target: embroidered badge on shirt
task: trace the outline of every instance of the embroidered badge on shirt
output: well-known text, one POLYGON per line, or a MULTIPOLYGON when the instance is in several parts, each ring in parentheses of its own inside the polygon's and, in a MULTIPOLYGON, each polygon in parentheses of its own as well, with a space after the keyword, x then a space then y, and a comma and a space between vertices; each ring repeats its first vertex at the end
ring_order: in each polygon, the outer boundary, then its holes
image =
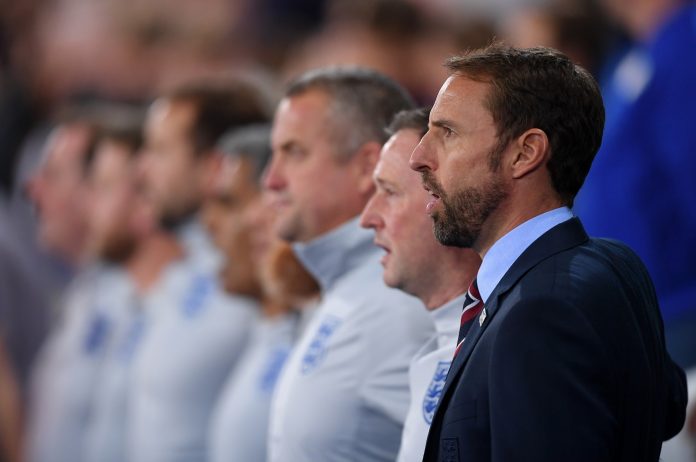
POLYGON ((120 347, 120 358, 124 363, 128 363, 132 360, 145 332, 145 322, 142 316, 139 316, 131 322, 131 323, 120 347))
POLYGON ((305 376, 315 369, 322 362, 325 357, 328 341, 341 323, 341 319, 334 316, 326 316, 319 326, 303 357, 301 367, 301 371, 305 376))
POLYGON ((190 318, 195 316, 204 308, 206 300, 211 293, 215 286, 215 280, 211 277, 207 275, 196 275, 192 280, 189 290, 184 298, 182 307, 183 313, 185 316, 190 318))
POLYGON ((427 389, 423 401, 423 415, 424 419, 429 426, 431 424, 442 392, 444 387, 450 366, 450 361, 441 361, 436 365, 436 369, 430 384, 427 389))
POLYGON ((290 353, 290 347, 286 346, 282 346, 274 349, 270 354, 265 367, 259 381, 259 387, 261 391, 268 393, 272 392, 282 369, 290 353))
POLYGON ((110 330, 110 321, 107 316, 100 312, 96 312, 91 319, 89 325, 84 342, 84 351, 88 354, 94 354, 104 345, 110 330))

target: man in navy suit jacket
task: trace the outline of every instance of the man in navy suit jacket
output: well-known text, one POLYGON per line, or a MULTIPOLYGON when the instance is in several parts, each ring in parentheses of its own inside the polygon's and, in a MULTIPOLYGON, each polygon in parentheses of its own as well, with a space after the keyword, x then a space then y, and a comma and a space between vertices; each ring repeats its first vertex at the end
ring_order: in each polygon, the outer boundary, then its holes
POLYGON ((601 141, 605 113, 598 87, 590 75, 557 51, 541 48, 520 50, 494 45, 448 61, 452 74, 441 89, 430 116, 429 130, 411 156, 411 166, 422 173, 423 184, 432 195, 426 209, 433 219, 435 236, 445 245, 474 248, 483 259, 472 293, 483 302, 473 322, 462 323, 458 347, 428 437, 424 461, 524 461, 547 462, 658 461, 662 441, 676 434, 683 424, 686 404, 685 376, 665 351, 662 321, 652 281, 638 257, 620 242, 589 238, 570 208, 586 176, 601 141))

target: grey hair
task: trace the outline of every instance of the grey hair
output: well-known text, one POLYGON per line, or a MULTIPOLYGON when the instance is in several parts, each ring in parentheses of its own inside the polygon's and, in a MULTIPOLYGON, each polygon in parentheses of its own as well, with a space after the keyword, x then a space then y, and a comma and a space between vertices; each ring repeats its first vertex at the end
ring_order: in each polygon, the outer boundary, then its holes
POLYGON ((285 93, 287 99, 314 90, 323 91, 331 100, 334 131, 333 135, 335 139, 337 151, 344 156, 351 156, 364 144, 370 142, 384 143, 388 137, 385 130, 395 114, 403 110, 415 108, 415 104, 408 92, 392 79, 374 70, 357 67, 327 67, 306 72, 291 83, 285 93))
POLYGON ((245 158, 251 161, 254 169, 254 177, 256 181, 260 181, 264 171, 270 159, 272 152, 270 141, 270 126, 267 124, 255 124, 232 130, 224 134, 221 138, 218 144, 218 148, 227 156, 233 158, 245 158))

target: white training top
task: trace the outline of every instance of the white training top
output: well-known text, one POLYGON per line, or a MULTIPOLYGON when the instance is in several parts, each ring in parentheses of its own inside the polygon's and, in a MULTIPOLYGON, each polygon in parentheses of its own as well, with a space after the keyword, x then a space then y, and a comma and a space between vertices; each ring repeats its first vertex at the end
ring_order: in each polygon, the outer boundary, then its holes
POLYGON ((420 300, 384 286, 379 258, 382 252, 372 244, 373 232, 360 228, 356 219, 309 243, 293 246, 298 258, 319 282, 323 297, 315 314, 283 370, 273 401, 269 439, 269 461, 276 462, 394 461, 398 452, 403 424, 409 404, 408 367, 411 359, 417 350, 435 330, 433 324, 420 300))
POLYGON ((456 347, 465 293, 440 307, 430 312, 435 323, 436 333, 418 352, 412 360, 409 373, 410 379, 411 401, 407 417, 404 426, 397 462, 422 462, 426 441, 430 426, 443 388, 456 347))
POLYGON ((220 252, 215 246, 199 219, 193 218, 180 226, 176 232, 177 237, 183 246, 188 261, 201 270, 206 273, 217 274, 222 266, 224 259, 220 252))
POLYGON ((89 427, 86 432, 83 461, 122 462, 126 460, 126 427, 128 419, 128 397, 134 360, 152 319, 151 313, 169 306, 174 306, 179 302, 173 297, 177 294, 176 281, 176 264, 171 264, 163 271, 157 283, 145 294, 138 296, 133 287, 130 294, 130 302, 122 307, 125 313, 125 321, 114 331, 112 344, 105 355, 102 367, 96 384, 89 427))
POLYGON ((297 337, 300 320, 298 313, 289 313, 279 317, 261 319, 256 327, 249 347, 225 386, 225 389, 216 407, 209 436, 210 462, 246 461, 251 462, 263 462, 267 460, 266 449, 271 398, 277 379, 297 337))
POLYGON ((227 297, 218 286, 216 275, 203 272, 187 259, 177 267, 172 284, 177 290, 175 296, 176 304, 168 304, 151 311, 151 323, 141 344, 133 366, 129 405, 126 459, 130 462, 205 462, 207 458, 207 436, 211 413, 226 380, 244 350, 258 310, 255 302, 239 297, 227 297))
POLYGON ((48 338, 39 355, 32 374, 30 389, 30 406, 26 444, 27 460, 31 462, 80 462, 86 430, 90 424, 92 398, 97 377, 100 371, 105 353, 109 348, 115 331, 119 329, 124 321, 122 306, 127 303, 131 288, 130 283, 125 273, 115 268, 96 267, 85 271, 70 285, 64 299, 62 318, 48 338))

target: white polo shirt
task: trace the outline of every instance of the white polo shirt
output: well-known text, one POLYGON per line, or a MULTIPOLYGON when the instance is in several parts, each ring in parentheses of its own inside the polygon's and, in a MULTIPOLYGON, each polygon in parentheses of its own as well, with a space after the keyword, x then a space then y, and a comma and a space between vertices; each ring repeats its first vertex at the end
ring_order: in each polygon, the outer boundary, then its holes
POLYGON ((205 462, 207 458, 207 437, 212 411, 226 380, 244 350, 258 310, 253 301, 239 297, 229 297, 219 289, 216 275, 201 270, 199 265, 186 259, 172 276, 176 303, 164 305, 151 311, 151 322, 141 344, 133 366, 128 415, 126 459, 130 462, 205 462))
POLYGON ((152 313, 178 304, 176 297, 178 293, 176 273, 177 262, 163 270, 156 284, 144 295, 131 290, 129 303, 123 305, 124 321, 114 330, 112 342, 104 357, 103 364, 95 387, 89 428, 86 430, 83 461, 122 462, 126 460, 126 438, 129 407, 128 401, 133 365, 141 344, 152 322, 152 313))
POLYGON ((273 401, 269 441, 269 460, 274 462, 395 461, 409 402, 408 366, 417 349, 435 332, 433 324, 420 300, 384 286, 379 258, 383 252, 372 244, 373 232, 360 228, 356 219, 309 243, 293 246, 298 258, 320 283, 322 298, 316 313, 283 370, 273 401))
POLYGON ((32 374, 30 388, 30 405, 26 444, 27 460, 31 462, 80 462, 87 429, 90 425, 92 398, 105 353, 110 347, 114 332, 122 326, 124 319, 122 307, 128 303, 132 287, 125 273, 119 269, 103 267, 94 267, 84 272, 70 285, 64 298, 62 317, 40 351, 32 374))
POLYGON ((407 417, 404 426, 397 462, 422 462, 427 437, 432 421, 453 357, 457 342, 461 317, 465 295, 461 295, 442 306, 429 312, 433 319, 437 331, 418 352, 411 362, 409 374, 410 379, 411 401, 407 417))
POLYGON ((271 318, 262 318, 257 325, 249 346, 236 369, 230 377, 216 408, 212 423, 210 435, 210 462, 243 461, 266 462, 269 415, 272 395, 278 378, 297 338, 300 321, 298 313, 289 313, 282 316, 271 318))

